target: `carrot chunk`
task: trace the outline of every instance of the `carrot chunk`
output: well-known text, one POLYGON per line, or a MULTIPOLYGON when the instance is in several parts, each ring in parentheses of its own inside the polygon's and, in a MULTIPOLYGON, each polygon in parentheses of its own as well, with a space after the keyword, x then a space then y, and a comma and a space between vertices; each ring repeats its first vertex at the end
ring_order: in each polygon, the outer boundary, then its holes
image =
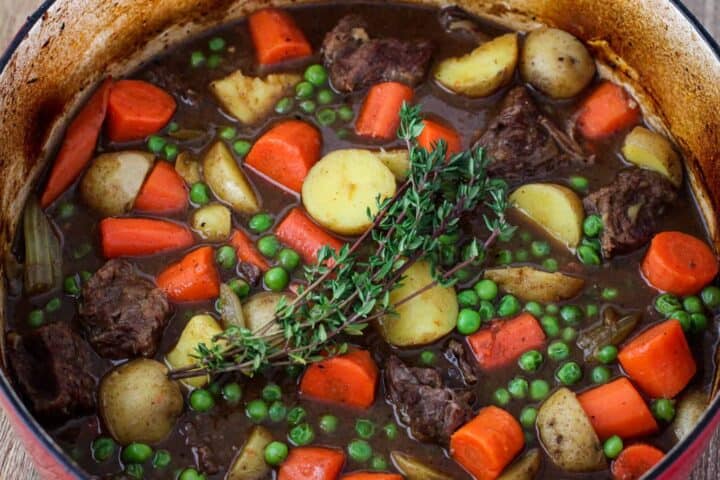
POLYGON ((294 208, 278 226, 276 232, 277 237, 285 244, 297 251, 303 258, 304 262, 308 264, 313 264, 317 262, 318 252, 322 247, 326 245, 338 252, 344 243, 333 237, 318 226, 298 208, 294 208))
POLYGON ((291 450, 287 458, 282 464, 279 470, 278 476, 278 480, 336 480, 340 473, 345 463, 345 454, 340 450, 330 448, 314 447, 298 447, 291 450))
POLYGON ((164 161, 160 161, 155 164, 153 169, 145 181, 135 201, 134 208, 137 210, 150 213, 163 214, 173 213, 182 211, 188 206, 188 194, 185 182, 183 179, 169 163, 164 161))
POLYGON ((358 472, 342 476, 340 480, 403 480, 402 476, 398 474, 382 473, 358 472))
POLYGON ((652 446, 644 444, 636 444, 625 448, 611 466, 611 470, 614 480, 638 480, 655 465, 661 461, 664 456, 663 452, 652 446))
POLYGON ((670 231, 657 234, 653 239, 649 249, 642 263, 641 270, 648 282, 656 289, 683 296, 696 294, 718 274, 718 260, 708 245, 704 242, 690 235, 679 232, 670 231))
POLYGON ((141 218, 106 218, 100 222, 99 227, 103 254, 107 258, 142 256, 157 254, 189 247, 195 242, 191 231, 183 226, 169 221, 141 218))
POLYGON ((686 387, 696 372, 696 364, 679 321, 670 319, 649 329, 639 335, 622 348, 618 356, 620 362, 623 368, 645 393, 654 398, 673 398, 686 387))
POLYGON ((652 434, 658 431, 657 424, 646 404, 631 382, 627 378, 623 377, 614 381, 582 393, 578 397, 582 407, 589 418, 598 436, 602 441, 616 434, 625 439, 652 434))
POLYGON ((491 370, 512 364, 523 353, 529 350, 540 348, 544 345, 546 338, 544 332, 536 319, 530 313, 523 313, 510 320, 495 321, 487 328, 481 330, 467 337, 469 345, 480 367, 485 370, 491 370))
POLYGON ((106 116, 108 100, 112 86, 112 79, 106 79, 88 101, 69 126, 65 135, 62 145, 54 163, 40 201, 42 209, 46 207, 54 201, 74 182, 91 159, 106 116))
POLYGON ((108 107, 108 119, 107 134, 111 141, 118 142, 123 142, 139 140, 159 131, 169 122, 176 110, 176 102, 170 94, 150 83, 137 80, 121 80, 114 84, 110 93, 108 107))
POLYGON ((277 124, 260 137, 247 155, 246 164, 283 186, 297 193, 301 192, 303 182, 312 166, 320 159, 321 138, 318 130, 306 122, 295 120, 289 120, 277 124))
POLYGON ((368 408, 374 403, 376 385, 378 377, 378 369, 369 352, 364 350, 355 350, 343 355, 327 359, 310 365, 304 374, 300 384, 300 391, 303 396, 326 402, 364 409, 368 408))
POLYGON ((417 140, 419 145, 430 152, 438 141, 443 140, 447 143, 447 157, 462 151, 461 140, 460 136, 453 128, 431 120, 423 120, 424 127, 417 140))
POLYGON ((458 430, 451 436, 450 447, 451 456, 464 468, 478 480, 494 480, 498 478, 504 469, 524 447, 524 436, 521 426, 513 416, 504 410, 494 406, 482 408, 476 417, 458 430))
POLYGON ((254 265, 262 271, 267 271, 270 267, 268 263, 256 248, 250 238, 248 238, 246 234, 240 230, 235 230, 231 236, 230 243, 236 250, 237 256, 240 260, 254 265))
POLYGON ((261 65, 270 65, 288 60, 310 56, 312 52, 312 48, 302 32, 288 13, 278 9, 269 8, 253 13, 249 18, 248 22, 251 35, 256 51, 257 58, 261 65))
POLYGON ((599 140, 610 136, 620 131, 636 125, 640 120, 640 110, 636 101, 621 87, 610 82, 604 82, 595 90, 589 96, 580 107, 577 124, 582 134, 587 138, 593 140, 599 140))
POLYGON ((355 127, 356 135, 378 139, 389 140, 395 138, 400 121, 399 113, 403 103, 412 101, 414 93, 412 87, 396 82, 386 82, 375 85, 370 89, 361 109, 355 127))
POLYGON ((212 247, 205 246, 191 252, 178 262, 170 266, 158 275, 157 280, 158 287, 165 292, 170 300, 176 302, 193 302, 213 299, 219 295, 220 278, 215 266, 212 247))

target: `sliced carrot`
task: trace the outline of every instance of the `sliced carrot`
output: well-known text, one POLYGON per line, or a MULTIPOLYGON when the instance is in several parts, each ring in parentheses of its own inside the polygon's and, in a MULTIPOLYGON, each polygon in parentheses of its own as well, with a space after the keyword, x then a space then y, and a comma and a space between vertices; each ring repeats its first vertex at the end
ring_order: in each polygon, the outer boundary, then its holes
POLYGON ((208 300, 215 298, 219 295, 220 279, 214 260, 213 247, 205 246, 192 251, 175 264, 171 265, 157 276, 157 286, 165 292, 170 300, 176 302, 192 302, 208 300))
POLYGON ((294 208, 278 226, 276 232, 277 237, 285 244, 298 252, 307 264, 313 264, 317 262, 318 252, 322 247, 326 245, 338 252, 344 243, 333 237, 317 225, 298 208, 294 208))
POLYGON ((79 176, 82 171, 92 158, 106 115, 109 95, 112 87, 112 79, 106 79, 92 96, 70 124, 67 130, 60 150, 56 157, 46 185, 40 201, 42 208, 46 207, 59 197, 79 176))
POLYGON ((155 164, 153 169, 145 181, 134 204, 134 209, 149 213, 164 214, 182 211, 188 206, 188 193, 185 182, 170 163, 164 161, 160 161, 155 164))
POLYGON ((460 136, 453 128, 431 120, 423 120, 424 127, 417 140, 419 145, 430 152, 440 140, 444 140, 447 145, 447 157, 462 151, 461 140, 460 136))
POLYGON ((303 396, 326 402, 364 409, 368 408, 374 403, 376 386, 378 375, 378 369, 369 352, 365 350, 355 350, 346 354, 321 361, 310 365, 304 374, 300 384, 300 391, 303 396))
POLYGON ((636 444, 625 448, 612 464, 611 469, 614 480, 638 480, 655 465, 661 461, 664 456, 662 451, 652 446, 645 444, 636 444))
POLYGON ((399 113, 404 102, 412 102, 414 93, 412 87, 396 82, 386 82, 375 85, 370 89, 361 109, 355 125, 355 130, 358 135, 378 139, 389 140, 396 137, 400 121, 399 113))
POLYGON ((621 87, 610 82, 604 82, 589 95, 580 108, 577 123, 582 134, 588 139, 597 140, 608 137, 620 131, 636 125, 640 120, 640 111, 638 103, 621 87))
POLYGON ((278 9, 268 8, 254 13, 248 18, 249 27, 258 60, 261 65, 269 65, 288 60, 311 56, 312 48, 302 32, 288 13, 278 9))
POLYGON ((656 289, 683 296, 692 295, 698 292, 718 274, 718 261, 716 256, 705 242, 693 236, 679 232, 670 231, 657 234, 653 239, 641 267, 642 273, 650 284, 656 289))
POLYGON ((451 437, 450 446, 451 456, 477 480, 494 480, 499 477, 503 470, 524 447, 525 439, 522 428, 516 419, 506 411, 494 406, 489 406, 480 410, 475 418, 455 432, 451 437))
POLYGON ((645 393, 654 398, 673 398, 686 387, 697 371, 696 364, 679 321, 671 319, 649 329, 639 335, 622 348, 618 356, 620 362, 623 368, 627 373, 645 393))
POLYGON ((176 102, 170 94, 150 83, 137 80, 121 80, 114 84, 110 93, 108 108, 108 121, 107 132, 109 139, 115 142, 124 142, 144 139, 146 137, 161 130, 169 122, 176 110, 176 102))
POLYGON ((107 258, 142 256, 157 254, 189 247, 193 245, 194 241, 193 235, 187 227, 169 221, 141 218, 106 218, 100 221, 99 227, 103 254, 107 258))
POLYGON ((630 381, 623 377, 614 381, 587 391, 579 395, 578 399, 601 440, 617 435, 624 439, 637 437, 655 433, 658 429, 657 424, 645 402, 630 381))
POLYGON ((485 370, 491 370, 503 367, 511 364, 526 351, 543 347, 546 337, 538 321, 530 313, 523 313, 510 320, 501 320, 493 322, 489 327, 481 330, 466 338, 480 367, 485 370))
POLYGON ((303 182, 312 166, 320 159, 321 138, 320 134, 316 128, 306 122, 295 120, 289 120, 277 124, 261 136, 253 146, 246 158, 246 164, 283 186, 297 193, 301 192, 303 182))
POLYGON ((402 476, 398 474, 382 473, 358 472, 342 476, 340 480, 403 480, 402 476))
POLYGON ((250 238, 248 238, 246 234, 240 230, 235 230, 232 235, 230 241, 231 245, 235 248, 238 258, 244 262, 252 264, 259 268, 262 271, 266 271, 271 267, 255 246, 250 238))
POLYGON ((287 458, 282 464, 279 470, 278 476, 278 480, 336 480, 340 473, 345 463, 345 454, 341 450, 329 448, 315 447, 298 447, 291 450, 287 458))

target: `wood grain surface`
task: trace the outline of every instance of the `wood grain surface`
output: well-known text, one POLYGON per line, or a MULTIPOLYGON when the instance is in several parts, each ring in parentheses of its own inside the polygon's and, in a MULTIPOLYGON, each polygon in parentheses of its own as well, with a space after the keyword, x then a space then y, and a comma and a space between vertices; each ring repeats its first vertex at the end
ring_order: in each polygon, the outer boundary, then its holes
MULTIPOLYGON (((0 410, 0 479, 7 480, 37 480, 38 478, 24 449, 15 436, 2 410, 0 410)), ((0 0, 0 53, 4 50, 26 19, 40 4, 42 0, 0 0)), ((702 21, 710 33, 716 37, 720 37, 720 3, 716 0, 685 0, 686 4, 695 15, 702 21)), ((720 432, 717 432, 710 447, 697 466, 690 480, 715 480, 720 479, 720 432)))

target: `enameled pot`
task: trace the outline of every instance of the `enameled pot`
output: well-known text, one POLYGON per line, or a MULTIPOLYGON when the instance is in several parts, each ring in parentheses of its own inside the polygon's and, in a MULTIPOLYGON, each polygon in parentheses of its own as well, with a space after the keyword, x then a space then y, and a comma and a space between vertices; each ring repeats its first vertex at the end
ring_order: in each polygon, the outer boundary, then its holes
MULTIPOLYGON (((103 76, 123 74, 176 40, 266 6, 312 2, 290 0, 47 0, 26 24, 0 61, 0 236, 0 258, 5 258, 16 230, 24 201, 63 130, 64 121, 103 76)), ((589 43, 600 60, 602 74, 626 85, 642 103, 645 114, 654 127, 672 135, 687 160, 688 176, 717 250, 720 246, 717 212, 720 202, 720 48, 678 0, 458 0, 453 2, 479 15, 522 31, 544 23, 569 31, 589 43)), ((83 478, 83 472, 60 449, 31 416, 10 385, 3 363, 0 375, 0 402, 32 455, 43 478, 58 480, 83 478)), ((720 398, 716 398, 692 434, 675 446, 647 478, 667 480, 687 478, 698 456, 705 449, 720 420, 720 398)), ((416 3, 445 5, 450 2, 435 0, 412 0, 416 3)), ((4 300, 0 305, 0 328, 4 320, 4 300)), ((5 281, 0 282, 0 298, 4 298, 5 281)), ((0 262, 0 276, 4 277, 4 262, 0 262)))

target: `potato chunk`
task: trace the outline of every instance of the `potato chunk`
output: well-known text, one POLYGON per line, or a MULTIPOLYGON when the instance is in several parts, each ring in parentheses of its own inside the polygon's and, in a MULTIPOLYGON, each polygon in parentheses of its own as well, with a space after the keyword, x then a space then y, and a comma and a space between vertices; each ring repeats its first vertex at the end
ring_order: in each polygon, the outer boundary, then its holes
POLYGON ((512 205, 540 226, 552 236, 573 250, 579 243, 582 237, 582 224, 585 216, 582 202, 578 195, 570 189, 560 185, 549 183, 534 183, 521 186, 510 195, 510 201, 512 205))
MULTIPOLYGON (((222 328, 214 318, 208 315, 196 315, 190 319, 182 332, 177 344, 166 356, 167 363, 174 369, 180 368, 193 365, 197 363, 197 359, 195 357, 198 344, 203 343, 211 347, 213 337, 218 334, 222 333, 222 328)), ((185 379, 182 381, 191 387, 200 388, 208 382, 208 376, 201 376, 185 379)))
MULTIPOLYGON (((383 316, 379 322, 380 331, 384 337, 390 344, 401 347, 419 346, 434 342, 454 329, 457 321, 458 309, 457 297, 454 288, 450 287, 435 286, 400 306, 396 309, 397 313, 383 316)), ((430 264, 423 260, 412 265, 407 271, 400 287, 393 290, 390 296, 390 304, 394 305, 408 296, 429 284, 433 281, 430 264)))
POLYGON ((539 449, 532 449, 504 470, 502 474, 497 480, 534 480, 541 466, 541 455, 539 449))
POLYGON ((247 125, 253 124, 260 121, 271 112, 275 104, 301 80, 301 75, 284 73, 280 74, 271 74, 264 78, 246 76, 239 70, 226 77, 210 84, 210 89, 227 111, 241 122, 247 125))
POLYGON ((383 199, 391 197, 396 193, 396 183, 394 175, 373 152, 357 149, 348 149, 331 152, 314 165, 305 179, 302 189, 303 203, 308 212, 318 223, 332 231, 344 235, 354 235, 362 233, 370 227, 372 220, 367 213, 368 207, 373 214, 377 212, 377 196, 383 199))
POLYGON ((264 450, 273 440, 272 433, 264 427, 259 425, 252 428, 247 440, 230 467, 225 480, 260 480, 266 478, 271 469, 264 459, 264 450))
POLYGON ((658 172, 668 178, 677 188, 682 184, 683 176, 682 164, 670 141, 661 135, 641 126, 637 126, 626 136, 622 149, 622 153, 627 161, 641 168, 647 169, 658 172))
POLYGON ((232 227, 231 214, 230 209, 224 205, 217 203, 213 203, 204 206, 194 211, 191 218, 191 223, 192 229, 198 233, 203 239, 213 242, 224 241, 229 235, 232 227))
POLYGON ((584 287, 585 281, 581 278, 573 277, 559 272, 551 273, 525 266, 521 267, 498 268, 486 270, 484 276, 498 284, 500 288, 524 301, 534 301, 544 303, 556 302, 570 299, 578 295, 584 287))
POLYGON ((411 167, 408 150, 404 149, 384 150, 384 149, 374 153, 386 167, 388 167, 398 181, 404 181, 408 176, 411 167))
POLYGON ((498 37, 480 46, 465 56, 449 58, 441 62, 435 70, 435 79, 442 85, 454 92, 471 97, 483 97, 491 94, 511 81, 518 61, 518 39, 516 33, 510 33, 498 37))
POLYGON ((419 459, 413 456, 397 451, 392 451, 390 457, 396 467, 403 475, 408 480, 452 480, 452 477, 425 464, 419 459))
POLYGON ((202 180, 199 163, 190 152, 183 152, 178 155, 175 164, 175 171, 184 179, 187 184, 191 185, 201 181, 202 180))
POLYGON ((548 455, 555 464, 562 469, 569 472, 587 472, 601 470, 607 468, 605 457, 599 439, 575 394, 567 388, 560 388, 547 399, 540 407, 537 418, 537 426, 541 442, 548 455))
POLYGON ((206 154, 203 161, 203 170, 206 182, 218 198, 227 203, 235 210, 244 214, 253 214, 258 212, 260 208, 257 197, 252 187, 227 146, 222 142, 216 142, 206 154))

